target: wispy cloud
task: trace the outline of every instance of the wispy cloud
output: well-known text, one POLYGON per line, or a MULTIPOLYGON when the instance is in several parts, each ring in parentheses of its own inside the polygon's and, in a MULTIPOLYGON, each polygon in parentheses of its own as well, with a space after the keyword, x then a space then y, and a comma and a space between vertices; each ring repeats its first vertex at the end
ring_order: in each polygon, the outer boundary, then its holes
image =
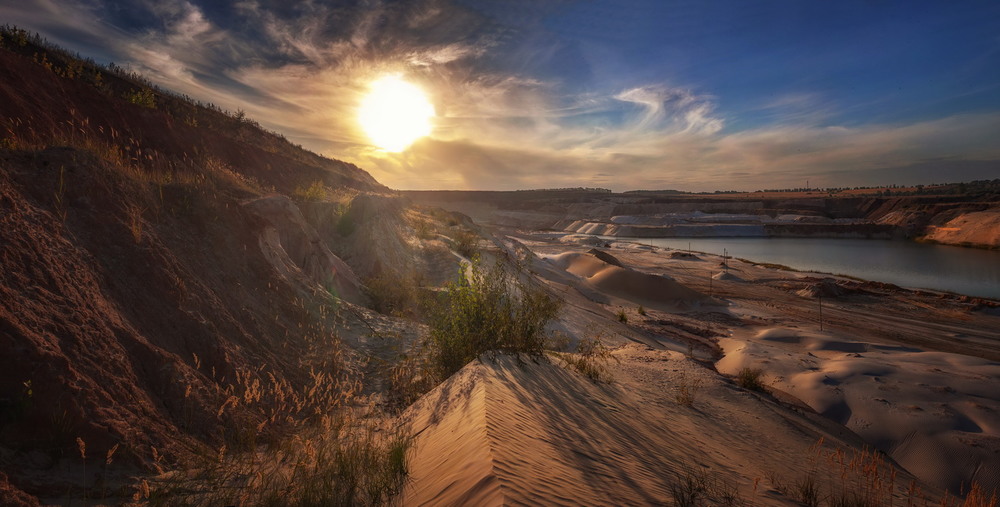
POLYGON ((907 167, 933 160, 1000 160, 1000 154, 989 134, 1000 131, 1000 113, 956 115, 909 124, 836 125, 833 120, 838 104, 817 91, 789 93, 740 108, 724 108, 725 100, 695 83, 638 82, 612 89, 595 82, 585 86, 534 69, 562 65, 579 53, 546 32, 541 19, 550 9, 527 9, 517 13, 517 23, 502 22, 445 0, 367 3, 353 8, 314 1, 243 0, 229 4, 188 0, 144 0, 120 5, 115 2, 38 0, 24 5, 0 5, 0 17, 36 30, 73 49, 99 48, 99 57, 131 66, 166 87, 233 110, 242 109, 263 124, 318 152, 360 164, 386 185, 399 188, 514 188, 597 185, 615 188, 748 189, 800 184, 807 176, 822 185, 864 185, 866 174, 887 167, 907 167), (400 154, 385 154, 371 147, 355 122, 356 109, 371 80, 384 73, 400 73, 427 90, 438 114, 433 134, 400 154))

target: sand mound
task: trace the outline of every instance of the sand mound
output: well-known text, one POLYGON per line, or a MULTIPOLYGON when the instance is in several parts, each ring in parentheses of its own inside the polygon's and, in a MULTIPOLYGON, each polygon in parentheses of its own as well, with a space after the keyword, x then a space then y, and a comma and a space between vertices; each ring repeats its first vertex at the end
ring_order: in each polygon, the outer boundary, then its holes
POLYGON ((645 273, 609 264, 591 254, 568 252, 547 258, 553 264, 583 279, 585 289, 591 289, 607 295, 654 308, 670 310, 698 303, 708 303, 714 301, 706 295, 685 286, 666 276, 645 273))
POLYGON ((828 278, 812 284, 796 292, 800 296, 810 298, 822 297, 825 298, 831 298, 840 297, 854 292, 833 279, 828 278))
POLYGON ((744 281, 742 278, 732 273, 727 271, 723 271, 716 274, 711 277, 715 280, 732 281, 740 282, 744 281))
POLYGON ((796 397, 817 412, 847 427, 922 479, 939 487, 958 491, 975 479, 989 492, 1000 485, 1000 395, 993 386, 1000 375, 1000 363, 963 355, 924 351, 910 347, 872 344, 853 340, 836 334, 785 328, 770 328, 751 337, 719 340, 726 354, 716 365, 720 372, 732 374, 744 367, 763 368, 769 385, 796 397))
POLYGON ((547 260, 560 268, 580 277, 589 278, 593 276, 602 270, 608 268, 609 264, 589 254, 571 252, 567 252, 554 256, 546 257, 547 260))
POLYGON ((671 259, 692 260, 701 260, 698 256, 692 253, 681 251, 672 251, 666 256, 671 259))
POLYGON ((588 279, 588 283, 599 290, 613 296, 638 303, 643 303, 657 307, 667 307, 685 306, 698 302, 708 302, 711 298, 699 292, 684 286, 672 279, 662 276, 612 266, 608 266, 588 279))

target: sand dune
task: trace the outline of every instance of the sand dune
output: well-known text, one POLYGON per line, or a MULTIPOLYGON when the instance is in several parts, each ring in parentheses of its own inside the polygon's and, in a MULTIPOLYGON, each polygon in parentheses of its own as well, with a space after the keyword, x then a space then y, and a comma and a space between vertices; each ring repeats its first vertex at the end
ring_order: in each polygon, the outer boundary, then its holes
POLYGON ((588 253, 568 252, 546 258, 550 263, 582 279, 583 285, 602 294, 624 301, 663 310, 675 310, 681 308, 688 308, 702 304, 712 304, 717 302, 706 295, 685 286, 666 276, 652 274, 610 264, 588 253))
POLYGON ((743 367, 758 367, 766 371, 768 384, 793 395, 818 412, 844 425, 891 456, 910 471, 939 487, 960 491, 975 479, 988 491, 1000 486, 1000 392, 996 388, 1000 375, 1000 363, 958 354, 925 351, 912 347, 859 342, 846 335, 791 328, 769 328, 757 333, 720 340, 726 355, 716 364, 720 371, 731 374, 743 367))
MULTIPOLYGON (((632 344, 614 352, 619 361, 613 384, 596 384, 576 373, 549 362, 522 361, 505 356, 472 363, 409 409, 407 414, 416 436, 411 481, 402 500, 403 505, 660 505, 673 503, 673 489, 689 476, 709 477, 710 489, 704 495, 705 505, 719 505, 725 490, 758 505, 789 505, 790 501, 768 477, 790 483, 803 473, 820 437, 826 442, 824 449, 860 445, 858 438, 817 416, 797 412, 743 391, 679 354, 632 344), (673 397, 678 385, 701 383, 693 407, 679 405, 673 397)), ((903 473, 898 482, 907 483, 903 473)))

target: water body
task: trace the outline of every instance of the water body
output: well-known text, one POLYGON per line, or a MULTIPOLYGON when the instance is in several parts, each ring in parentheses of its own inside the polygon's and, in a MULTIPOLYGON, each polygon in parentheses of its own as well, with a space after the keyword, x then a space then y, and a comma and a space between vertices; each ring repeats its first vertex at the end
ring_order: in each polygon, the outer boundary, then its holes
POLYGON ((725 248, 731 256, 755 261, 782 264, 798 270, 847 275, 868 280, 890 283, 904 287, 949 291, 967 295, 1000 299, 1000 251, 918 243, 910 241, 847 239, 775 238, 608 238, 615 240, 627 240, 663 247, 686 250, 690 246, 691 250, 721 255, 725 248))

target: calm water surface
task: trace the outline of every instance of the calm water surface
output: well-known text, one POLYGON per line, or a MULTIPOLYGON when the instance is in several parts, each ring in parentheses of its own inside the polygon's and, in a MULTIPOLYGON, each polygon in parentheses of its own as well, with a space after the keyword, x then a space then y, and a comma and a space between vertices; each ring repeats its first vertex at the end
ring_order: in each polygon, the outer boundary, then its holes
POLYGON ((726 248, 731 256, 755 261, 782 264, 796 269, 848 275, 864 279, 890 283, 905 287, 941 290, 976 296, 1000 299, 1000 251, 995 251, 918 243, 909 241, 838 239, 782 238, 607 238, 686 250, 690 243, 691 250, 721 255, 726 248))

